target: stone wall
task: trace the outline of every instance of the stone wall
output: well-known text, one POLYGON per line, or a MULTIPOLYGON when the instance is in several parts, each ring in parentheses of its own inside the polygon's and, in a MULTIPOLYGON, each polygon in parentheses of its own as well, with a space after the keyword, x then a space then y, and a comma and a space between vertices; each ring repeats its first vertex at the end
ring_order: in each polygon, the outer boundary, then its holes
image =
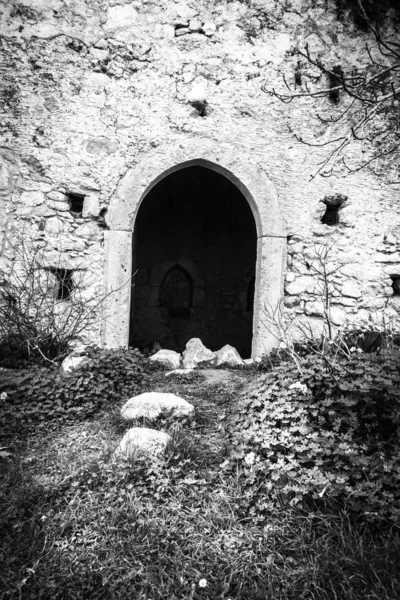
MULTIPOLYGON (((307 43, 313 53, 323 53, 333 65, 345 57, 350 66, 366 61, 364 36, 349 21, 338 22, 333 2, 250 0, 243 2, 174 1, 59 0, 7 1, 1 5, 0 136, 1 267, 13 253, 12 228, 46 248, 46 264, 85 273, 88 298, 100 297, 110 275, 110 263, 106 266, 107 243, 108 209, 122 180, 154 151, 167 156, 170 148, 183 143, 196 147, 207 142, 231 148, 237 157, 247 154, 274 185, 288 232, 288 252, 284 301, 288 314, 307 318, 318 329, 321 323, 321 294, 318 284, 318 255, 327 242, 333 246, 329 259, 332 318, 337 326, 382 326, 383 313, 399 324, 400 297, 393 296, 392 277, 400 276, 400 207, 395 189, 365 170, 351 176, 311 177, 326 152, 297 142, 293 134, 309 135, 311 140, 325 140, 324 129, 315 118, 315 112, 330 114, 329 100, 305 99, 286 105, 260 91, 262 83, 279 89, 283 75, 293 81, 297 60, 290 51, 307 43), (336 226, 322 225, 323 198, 340 194, 348 197, 336 226), (71 194, 81 194, 84 198, 82 212, 71 211, 71 194)), ((93 337, 98 338, 101 318, 93 337)), ((155 165, 154 178, 161 176, 155 165)))

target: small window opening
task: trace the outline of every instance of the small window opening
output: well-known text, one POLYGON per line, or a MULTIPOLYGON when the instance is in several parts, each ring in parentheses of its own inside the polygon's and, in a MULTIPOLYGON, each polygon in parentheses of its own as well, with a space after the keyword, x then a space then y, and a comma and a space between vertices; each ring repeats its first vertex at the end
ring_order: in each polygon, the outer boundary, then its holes
POLYGON ((255 287, 255 277, 253 277, 250 281, 248 285, 247 298, 247 305, 246 310, 249 312, 253 312, 254 308, 255 287))
POLYGON ((400 296, 400 274, 395 274, 397 275, 390 275, 392 281, 393 295, 396 296, 400 296))
POLYGON ((56 277, 57 282, 56 299, 59 300, 68 300, 71 296, 72 291, 74 288, 74 283, 72 277, 74 271, 69 269, 55 268, 51 268, 50 270, 56 277))
POLYGON ((301 63, 299 61, 294 71, 294 76, 295 86, 301 87, 302 83, 301 63))
POLYGON ((326 205, 325 212, 321 219, 321 222, 329 226, 333 226, 339 224, 339 212, 342 207, 347 199, 348 197, 340 194, 336 194, 332 196, 324 196, 326 197, 320 201, 326 205))
POLYGON ((208 114, 208 104, 206 100, 200 101, 201 100, 197 100, 190 103, 194 109, 195 108, 197 111, 199 116, 205 118, 208 114))
POLYGON ((83 204, 85 197, 83 194, 68 192, 67 195, 69 204, 70 212, 73 213, 78 216, 82 214, 83 206, 83 204))
POLYGON ((338 65, 333 67, 331 72, 329 74, 329 86, 330 90, 329 94, 329 98, 333 103, 338 104, 340 97, 340 89, 337 89, 342 86, 343 78, 343 72, 341 67, 342 66, 338 65))
POLYGON ((331 226, 335 225, 339 223, 339 207, 337 207, 327 206, 324 214, 321 220, 322 223, 331 226))

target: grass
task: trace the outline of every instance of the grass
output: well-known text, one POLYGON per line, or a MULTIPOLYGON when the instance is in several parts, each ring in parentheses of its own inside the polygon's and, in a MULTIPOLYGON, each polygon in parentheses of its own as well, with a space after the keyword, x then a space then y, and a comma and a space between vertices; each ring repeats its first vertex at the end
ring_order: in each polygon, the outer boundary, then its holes
POLYGON ((0 564, 0 597, 6 599, 64 599, 203 600, 207 599, 280 600, 394 600, 400 597, 400 539, 396 530, 377 531, 351 522, 346 515, 303 514, 296 510, 283 508, 262 522, 244 518, 239 509, 242 492, 234 475, 228 474, 220 467, 228 453, 224 432, 225 416, 232 410, 238 394, 256 374, 237 371, 201 371, 188 377, 166 378, 163 372, 154 373, 152 390, 176 392, 196 406, 196 419, 181 425, 166 422, 156 425, 171 432, 173 441, 164 461, 116 461, 112 453, 127 427, 115 409, 101 412, 93 419, 47 431, 33 431, 22 439, 15 436, 12 457, 1 459, 0 564))

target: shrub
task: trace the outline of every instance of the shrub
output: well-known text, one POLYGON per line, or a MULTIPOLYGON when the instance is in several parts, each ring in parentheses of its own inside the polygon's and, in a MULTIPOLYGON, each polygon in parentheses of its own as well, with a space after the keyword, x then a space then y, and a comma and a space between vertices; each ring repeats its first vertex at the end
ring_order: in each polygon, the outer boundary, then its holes
POLYGON ((302 378, 293 363, 286 363, 259 377, 242 398, 228 425, 229 434, 233 448, 232 458, 245 491, 243 508, 254 515, 260 515, 283 503, 311 508, 320 506, 345 507, 370 521, 400 521, 400 432, 399 424, 400 408, 400 352, 395 350, 383 355, 354 353, 351 359, 337 356, 333 367, 326 362, 326 357, 306 356, 301 359, 302 378))
MULTIPOLYGON (((40 231, 34 238, 29 232, 21 234, 13 230, 13 254, 7 263, 7 267, 0 275, 0 360, 7 365, 10 358, 20 362, 33 361, 38 363, 60 361, 65 357, 76 342, 81 340, 88 330, 95 327, 101 310, 106 306, 110 296, 119 290, 106 293, 90 289, 88 273, 83 268, 68 269, 50 243, 40 231), (48 263, 50 256, 53 262, 48 263)), ((131 283, 130 277, 121 287, 131 283)))
POLYGON ((41 367, 35 367, 12 374, 12 379, 0 384, 0 391, 4 399, 0 406, 0 418, 8 433, 23 428, 56 419, 62 421, 85 418, 90 416, 100 409, 115 402, 120 405, 122 400, 137 393, 148 384, 151 372, 157 370, 158 366, 142 356, 138 350, 132 349, 104 350, 93 348, 89 350, 90 362, 66 375, 57 368, 48 369, 41 367))

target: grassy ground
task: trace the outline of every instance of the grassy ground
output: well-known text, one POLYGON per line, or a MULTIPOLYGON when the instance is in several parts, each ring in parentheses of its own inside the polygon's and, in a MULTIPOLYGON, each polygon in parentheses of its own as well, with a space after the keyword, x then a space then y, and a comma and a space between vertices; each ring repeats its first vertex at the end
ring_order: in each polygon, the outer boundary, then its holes
POLYGON ((41 428, 11 441, 12 456, 1 460, 0 555, 0 597, 6 599, 84 599, 179 600, 188 599, 298 600, 302 599, 393 600, 400 597, 400 538, 395 531, 377 532, 351 523, 346 516, 306 515, 283 508, 263 522, 255 522, 240 513, 241 491, 234 475, 226 475, 220 466, 228 455, 224 432, 225 415, 232 409, 254 371, 199 371, 186 377, 166 377, 164 371, 154 374, 151 390, 175 392, 196 405, 196 420, 179 425, 165 422, 158 425, 172 433, 173 442, 165 461, 150 463, 143 460, 116 462, 112 453, 127 427, 115 409, 99 413, 94 419, 58 428, 41 428))

